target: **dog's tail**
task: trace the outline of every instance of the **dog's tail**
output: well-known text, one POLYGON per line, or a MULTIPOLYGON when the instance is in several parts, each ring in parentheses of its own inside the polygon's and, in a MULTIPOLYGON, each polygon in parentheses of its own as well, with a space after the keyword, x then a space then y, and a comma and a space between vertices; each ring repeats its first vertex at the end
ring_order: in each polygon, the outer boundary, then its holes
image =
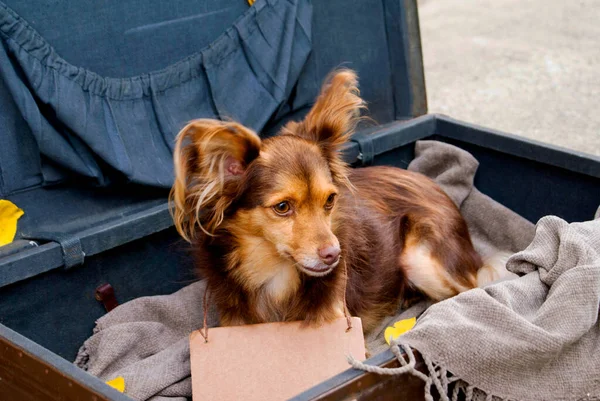
POLYGON ((509 258, 513 253, 502 251, 493 254, 484 260, 484 265, 479 270, 477 274, 477 285, 481 288, 490 284, 519 277, 517 275, 507 270, 506 265, 509 258))

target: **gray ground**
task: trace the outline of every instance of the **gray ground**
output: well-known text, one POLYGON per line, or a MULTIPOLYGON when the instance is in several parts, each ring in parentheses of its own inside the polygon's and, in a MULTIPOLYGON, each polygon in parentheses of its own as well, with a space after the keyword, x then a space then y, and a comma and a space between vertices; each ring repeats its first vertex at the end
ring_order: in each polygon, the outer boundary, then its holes
POLYGON ((588 153, 600 155, 600 20, 600 0, 419 0, 419 9, 429 112, 446 114, 455 118, 588 153))

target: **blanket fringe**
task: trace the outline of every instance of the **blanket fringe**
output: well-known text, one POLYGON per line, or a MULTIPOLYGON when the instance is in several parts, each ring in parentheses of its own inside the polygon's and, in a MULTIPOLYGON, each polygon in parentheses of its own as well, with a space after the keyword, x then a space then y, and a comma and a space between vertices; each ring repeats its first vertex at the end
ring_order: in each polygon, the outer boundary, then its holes
POLYGON ((463 392, 465 396, 465 401, 472 401, 483 398, 486 401, 501 400, 502 398, 496 397, 470 385, 457 377, 450 374, 444 367, 434 363, 428 356, 422 355, 425 364, 427 368, 427 374, 421 372, 415 368, 416 364, 416 359, 412 348, 408 345, 394 342, 391 346, 390 349, 401 365, 399 368, 384 368, 374 365, 369 365, 359 361, 349 354, 346 358, 352 367, 359 370, 382 375, 395 375, 410 374, 424 381, 425 401, 434 401, 432 394, 432 387, 435 387, 440 396, 440 401, 457 401, 460 393, 463 392), (456 383, 449 398, 448 394, 449 385, 456 382, 456 383))

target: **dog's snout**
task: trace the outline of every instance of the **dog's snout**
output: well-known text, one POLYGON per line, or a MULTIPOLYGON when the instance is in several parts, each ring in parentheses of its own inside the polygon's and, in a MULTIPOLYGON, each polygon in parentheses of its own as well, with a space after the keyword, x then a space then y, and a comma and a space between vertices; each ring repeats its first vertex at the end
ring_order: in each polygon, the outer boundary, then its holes
POLYGON ((330 265, 336 263, 339 259, 341 251, 339 247, 335 246, 328 245, 328 246, 323 247, 318 250, 318 254, 319 256, 325 264, 330 265))

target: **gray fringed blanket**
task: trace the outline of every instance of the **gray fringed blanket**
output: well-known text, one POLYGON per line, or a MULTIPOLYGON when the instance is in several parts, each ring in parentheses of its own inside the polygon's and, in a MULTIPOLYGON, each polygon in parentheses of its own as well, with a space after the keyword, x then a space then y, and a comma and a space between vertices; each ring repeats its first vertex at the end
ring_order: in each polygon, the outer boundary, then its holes
MULTIPOLYGON (((478 163, 470 154, 453 146, 437 142, 421 141, 416 144, 416 157, 409 167, 436 180, 460 208, 468 224, 476 248, 485 258, 497 251, 520 252, 536 238, 529 248, 511 258, 511 269, 524 277, 468 292, 430 307, 422 316, 413 330, 401 337, 402 344, 418 349, 433 364, 439 364, 438 374, 447 370, 456 376, 443 379, 430 377, 428 383, 444 385, 457 378, 488 393, 518 399, 576 399, 587 392, 598 391, 600 338, 598 334, 598 295, 600 291, 598 250, 600 246, 600 222, 569 225, 554 217, 540 220, 536 232, 533 224, 500 205, 472 186, 478 163), (583 351, 588 361, 578 359, 583 351)), ((106 381, 123 375, 127 394, 136 400, 184 400, 191 395, 188 334, 202 325, 204 282, 197 282, 171 295, 137 299, 121 306, 98 320, 93 336, 83 344, 75 364, 106 381)), ((429 304, 422 303, 385 320, 366 340, 370 351, 376 353, 388 348, 382 335, 385 327, 398 320, 420 314, 429 304)), ((209 314, 209 325, 214 326, 219 320, 212 309, 209 314)))
POLYGON ((598 319, 600 303, 600 220, 569 224, 556 216, 547 216, 538 222, 534 239, 527 249, 512 256, 508 262, 508 269, 522 277, 466 292, 446 301, 433 305, 419 318, 415 327, 392 343, 392 349, 404 366, 395 370, 375 368, 351 360, 356 368, 384 374, 414 374, 426 381, 426 396, 430 397, 431 386, 435 386, 440 393, 447 394, 450 382, 459 382, 450 398, 456 400, 459 391, 464 392, 466 400, 600 400, 600 325, 598 319), (414 363, 398 353, 401 349, 412 356, 412 350, 417 350, 422 354, 429 371, 424 375, 414 370, 414 363))

